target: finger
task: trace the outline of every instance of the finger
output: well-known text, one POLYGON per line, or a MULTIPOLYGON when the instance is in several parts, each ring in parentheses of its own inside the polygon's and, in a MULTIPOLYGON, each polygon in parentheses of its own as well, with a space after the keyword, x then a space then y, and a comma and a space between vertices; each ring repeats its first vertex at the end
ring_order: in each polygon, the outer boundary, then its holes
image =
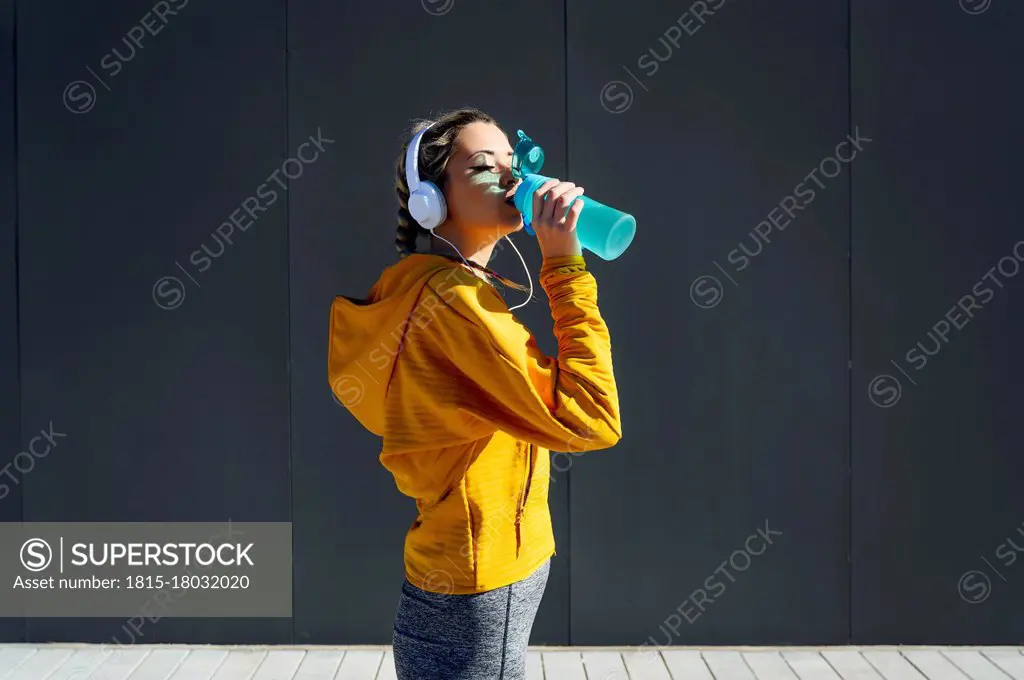
POLYGON ((574 231, 576 228, 579 217, 585 204, 581 201, 575 201, 571 206, 567 215, 564 221, 564 229, 569 232, 574 231))
POLYGON ((578 197, 582 195, 584 191, 582 187, 576 187, 564 193, 556 200, 555 211, 554 213, 556 222, 560 224, 565 224, 565 220, 568 216, 568 210, 574 203, 578 197))
POLYGON ((560 182, 547 190, 543 198, 542 208, 540 213, 542 222, 550 227, 554 213, 553 206, 554 201, 564 183, 560 182))
POLYGON ((533 194, 533 211, 532 209, 533 220, 535 223, 541 220, 541 216, 544 203, 544 197, 547 191, 558 184, 560 180, 551 179, 541 185, 533 194))
POLYGON ((559 223, 568 205, 561 197, 576 187, 572 182, 562 182, 549 191, 544 205, 543 218, 546 223, 559 223))

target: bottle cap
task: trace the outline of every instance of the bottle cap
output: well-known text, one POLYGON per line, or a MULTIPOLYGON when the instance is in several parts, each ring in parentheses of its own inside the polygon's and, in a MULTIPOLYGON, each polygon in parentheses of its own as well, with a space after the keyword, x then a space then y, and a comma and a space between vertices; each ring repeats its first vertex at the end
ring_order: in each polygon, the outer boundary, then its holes
POLYGON ((518 141, 515 147, 512 162, 512 173, 518 179, 522 179, 524 174, 538 174, 543 166, 545 158, 543 149, 521 130, 517 130, 518 141))

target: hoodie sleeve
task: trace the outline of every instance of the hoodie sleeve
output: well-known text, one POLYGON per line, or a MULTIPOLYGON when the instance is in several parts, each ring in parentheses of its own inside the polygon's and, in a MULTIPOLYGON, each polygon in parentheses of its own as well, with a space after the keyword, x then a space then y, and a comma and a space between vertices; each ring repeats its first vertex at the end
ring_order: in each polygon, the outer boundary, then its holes
POLYGON ((453 390, 447 390, 463 413, 515 437, 555 451, 589 451, 612 447, 621 437, 618 396, 613 371, 609 331, 598 310, 596 281, 580 255, 546 259, 539 274, 540 283, 549 298, 558 348, 558 357, 549 357, 540 350, 528 329, 511 313, 495 289, 461 267, 434 277, 428 284, 445 306, 423 330, 437 352, 435 368, 444 371, 453 390))

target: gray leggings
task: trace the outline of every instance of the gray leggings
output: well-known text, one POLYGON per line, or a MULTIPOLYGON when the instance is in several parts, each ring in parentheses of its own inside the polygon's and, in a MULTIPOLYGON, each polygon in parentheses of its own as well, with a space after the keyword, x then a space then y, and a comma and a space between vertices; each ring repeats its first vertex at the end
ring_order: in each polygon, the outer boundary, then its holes
POLYGON ((403 584, 393 632, 393 653, 398 680, 524 680, 526 672, 526 652, 533 623, 546 586, 550 567, 550 558, 525 579, 501 588, 481 593, 455 595, 427 592, 413 585, 406 579, 403 584))

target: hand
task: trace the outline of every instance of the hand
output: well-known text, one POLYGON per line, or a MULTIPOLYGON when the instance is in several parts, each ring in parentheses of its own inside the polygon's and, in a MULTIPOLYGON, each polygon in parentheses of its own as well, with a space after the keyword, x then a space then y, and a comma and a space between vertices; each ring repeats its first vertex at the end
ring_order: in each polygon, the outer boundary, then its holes
POLYGON ((573 183, 552 179, 539 186, 533 197, 533 219, 531 225, 537 237, 542 254, 545 259, 569 255, 582 255, 582 249, 576 233, 576 225, 583 206, 582 201, 576 201, 585 191, 573 183))

